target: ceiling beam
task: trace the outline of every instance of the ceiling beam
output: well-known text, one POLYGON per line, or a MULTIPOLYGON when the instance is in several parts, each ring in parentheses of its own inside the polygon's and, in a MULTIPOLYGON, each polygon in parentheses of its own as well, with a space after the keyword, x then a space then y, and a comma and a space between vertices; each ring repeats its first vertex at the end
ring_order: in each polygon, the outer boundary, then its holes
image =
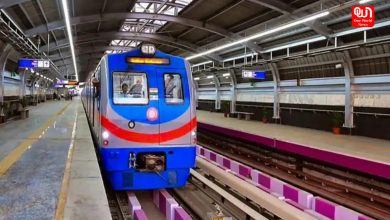
MULTIPOLYGON (((280 0, 246 0, 255 4, 256 4, 264 6, 279 12, 285 15, 287 15, 295 19, 299 19, 302 17, 309 15, 309 13, 307 12, 303 12, 293 13, 298 9, 285 3, 280 0)), ((318 21, 312 21, 304 24, 305 25, 309 27, 317 33, 321 35, 325 36, 329 38, 332 33, 332 29, 331 31, 326 25, 324 25, 318 21)))
MULTIPOLYGON (((106 51, 107 50, 120 50, 127 51, 135 48, 131 47, 113 46, 109 46, 105 45, 107 46, 101 46, 95 47, 97 46, 91 47, 85 47, 75 48, 76 52, 76 57, 78 57, 80 55, 92 53, 96 53, 98 52, 102 53, 106 51)), ((65 59, 71 57, 71 55, 70 51, 67 52, 62 54, 62 56, 59 54, 53 55, 49 57, 53 62, 54 62, 61 59, 65 59)))
MULTIPOLYGON (((159 20, 176 23, 196 28, 217 34, 226 37, 230 37, 231 33, 223 28, 200 21, 182 17, 161 14, 143 13, 106 13, 104 14, 97 14, 85 16, 72 17, 70 21, 71 25, 75 25, 106 21, 118 20, 133 19, 140 19, 159 20)), ((54 30, 61 29, 65 28, 65 24, 63 20, 57 20, 47 24, 41 25, 25 31, 26 36, 30 37, 44 33, 54 30)))
POLYGON ((294 8, 283 2, 279 0, 246 0, 248 1, 258 5, 262 5, 263 6, 279 12, 283 14, 289 14, 293 12, 294 10, 294 8))
MULTIPOLYGON (((74 39, 75 45, 78 42, 92 42, 104 40, 113 40, 117 39, 126 40, 135 40, 140 41, 159 42, 170 45, 173 47, 187 51, 196 53, 200 52, 197 45, 191 43, 186 41, 176 39, 165 35, 149 33, 127 32, 101 32, 103 33, 90 34, 82 35, 74 39)), ((56 49, 62 45, 64 47, 68 47, 69 43, 67 39, 63 39, 56 42, 59 44, 52 43, 48 46, 53 49, 56 49)), ((209 55, 210 58, 216 61, 220 61, 223 59, 216 55, 209 55)), ((40 47, 43 51, 47 49, 47 45, 40 47)))
MULTIPOLYGON (((205 22, 182 17, 161 14, 143 13, 107 13, 103 14, 96 14, 92 15, 75 17, 71 18, 71 25, 77 25, 89 23, 106 21, 117 20, 134 19, 138 19, 161 20, 176 23, 187 26, 207 31, 227 38, 233 39, 237 39, 241 38, 241 37, 223 28, 205 22)), ((65 28, 65 24, 63 20, 57 20, 44 25, 41 25, 25 31, 25 34, 30 37, 32 37, 46 32, 65 28)), ((253 43, 248 43, 245 45, 254 51, 259 52, 259 48, 253 43)), ((198 46, 194 45, 190 48, 197 48, 198 46)), ((199 52, 197 51, 189 51, 192 52, 199 52)))
MULTIPOLYGON (((80 63, 81 65, 85 65, 85 63, 91 61, 89 60, 94 60, 99 61, 103 55, 104 54, 93 54, 95 55, 88 54, 85 54, 78 56, 77 63, 80 63)), ((73 65, 73 62, 71 58, 64 58, 63 60, 59 60, 54 62, 58 67, 60 67, 68 65, 73 65)), ((71 70, 74 68, 68 68, 71 70)))
POLYGON ((10 7, 15 5, 22 4, 22 3, 30 1, 31 0, 0 0, 0 9, 2 9, 10 7))
MULTIPOLYGON (((177 3, 173 1, 169 2, 169 1, 166 3, 164 4, 169 6, 176 7, 181 7, 183 8, 187 6, 187 5, 179 3, 177 3)), ((154 0, 137 0, 137 3, 161 3, 160 1, 154 0)))

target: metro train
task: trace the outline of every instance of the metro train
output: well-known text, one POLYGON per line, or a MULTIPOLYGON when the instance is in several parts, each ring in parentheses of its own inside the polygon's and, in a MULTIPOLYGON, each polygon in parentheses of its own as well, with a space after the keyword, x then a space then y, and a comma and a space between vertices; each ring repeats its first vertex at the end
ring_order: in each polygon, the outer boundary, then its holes
POLYGON ((196 116, 192 78, 188 62, 181 58, 158 51, 152 44, 144 44, 139 48, 123 53, 103 55, 96 69, 88 77, 81 95, 83 104, 87 115, 97 148, 98 153, 104 175, 114 190, 135 190, 148 189, 175 188, 184 186, 189 176, 190 170, 195 164, 196 150, 195 146, 196 138, 196 116))

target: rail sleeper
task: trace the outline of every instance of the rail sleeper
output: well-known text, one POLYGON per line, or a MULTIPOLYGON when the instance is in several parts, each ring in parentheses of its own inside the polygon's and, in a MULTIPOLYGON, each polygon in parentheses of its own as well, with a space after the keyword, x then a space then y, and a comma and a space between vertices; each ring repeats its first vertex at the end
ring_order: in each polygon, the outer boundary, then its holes
POLYGON ((285 199, 284 194, 284 182, 279 180, 275 178, 271 178, 270 187, 271 194, 270 192, 270 194, 276 197, 281 200, 283 200, 285 199))
POLYGON ((148 219, 145 212, 143 211, 145 210, 139 209, 137 210, 135 210, 134 213, 133 219, 136 220, 148 220, 148 219))
POLYGON ((174 218, 174 213, 175 209, 179 207, 179 204, 172 198, 166 200, 166 219, 169 220, 173 220, 174 218))
POLYGON ((188 214, 182 207, 177 207, 179 208, 175 208, 174 215, 174 220, 192 220, 192 219, 188 214))
POLYGON ((301 190, 288 184, 285 184, 283 187, 283 194, 286 200, 285 201, 291 205, 292 205, 301 210, 310 209, 311 207, 311 200, 313 199, 313 195, 303 190, 301 190))
POLYGON ((138 210, 142 209, 140 204, 134 193, 131 192, 127 192, 128 204, 130 212, 131 210, 131 215, 134 219, 134 213, 137 209, 138 210))
POLYGON ((182 220, 180 219, 187 220, 192 219, 179 205, 171 195, 165 190, 157 190, 153 191, 153 201, 154 203, 160 210, 163 213, 167 220, 182 220))

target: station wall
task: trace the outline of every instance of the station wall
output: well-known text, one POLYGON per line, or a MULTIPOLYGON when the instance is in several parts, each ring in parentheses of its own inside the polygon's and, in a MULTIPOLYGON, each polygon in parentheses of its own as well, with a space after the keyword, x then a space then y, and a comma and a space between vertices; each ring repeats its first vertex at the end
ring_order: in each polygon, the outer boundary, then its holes
MULTIPOLYGON (((284 93, 280 93, 280 103, 288 104, 309 105, 320 105, 339 106, 345 104, 345 99, 343 94, 314 94, 284 93)), ((390 94, 354 94, 354 107, 359 107, 390 108, 390 94)), ((242 102, 248 102, 273 103, 274 99, 273 94, 256 94, 244 92, 237 92, 237 101, 242 102)), ((199 100, 215 100, 215 93, 207 93, 199 95, 199 100)), ((230 101, 230 93, 221 92, 221 100, 230 101)))

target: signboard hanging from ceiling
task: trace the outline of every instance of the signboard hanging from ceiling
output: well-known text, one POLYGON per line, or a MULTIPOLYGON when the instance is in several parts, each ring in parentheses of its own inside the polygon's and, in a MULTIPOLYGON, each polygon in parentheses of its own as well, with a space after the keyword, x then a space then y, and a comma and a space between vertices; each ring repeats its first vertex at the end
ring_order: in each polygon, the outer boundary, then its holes
POLYGON ((49 60, 37 59, 19 59, 18 64, 19 68, 50 68, 50 62, 49 60))
POLYGON ((266 77, 266 71, 256 70, 242 70, 242 77, 244 78, 261 79, 265 79, 266 77))

